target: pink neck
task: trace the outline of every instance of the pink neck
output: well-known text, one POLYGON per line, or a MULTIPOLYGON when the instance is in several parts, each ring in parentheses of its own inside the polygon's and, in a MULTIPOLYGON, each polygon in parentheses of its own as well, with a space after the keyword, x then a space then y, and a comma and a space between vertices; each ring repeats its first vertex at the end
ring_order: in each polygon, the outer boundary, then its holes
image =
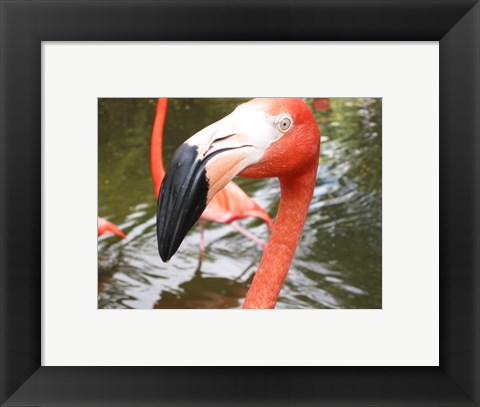
POLYGON ((274 308, 285 279, 289 270, 294 254, 300 239, 315 185, 317 163, 300 175, 280 179, 281 195, 280 205, 275 223, 267 246, 244 303, 243 308, 274 308))
POLYGON ((165 171, 163 163, 163 134, 166 114, 167 106, 167 98, 159 98, 157 104, 156 113, 152 131, 150 160, 152 177, 154 185, 155 196, 158 198, 161 184, 165 175, 165 171))

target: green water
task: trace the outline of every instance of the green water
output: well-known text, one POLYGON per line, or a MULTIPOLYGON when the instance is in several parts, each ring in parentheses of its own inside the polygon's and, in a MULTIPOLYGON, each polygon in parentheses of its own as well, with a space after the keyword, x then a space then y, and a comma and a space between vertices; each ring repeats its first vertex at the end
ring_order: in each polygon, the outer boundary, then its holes
MULTIPOLYGON (((99 99, 98 214, 120 226, 128 236, 124 239, 103 235, 98 239, 98 308, 240 308, 262 255, 261 248, 228 225, 207 222, 205 234, 206 251, 203 261, 199 267, 199 231, 197 225, 190 231, 176 254, 168 264, 164 264, 159 257, 156 245, 155 220, 156 201, 150 174, 150 139, 156 104, 156 99, 99 99)), ((277 308, 382 308, 382 143, 381 100, 370 98, 330 98, 328 103, 307 98, 321 130, 321 155, 316 187, 301 240, 277 304, 277 308)), ((166 166, 176 147, 200 129, 230 113, 244 99, 170 99, 164 134, 164 158, 166 166)), ((253 179, 235 178, 236 182, 274 218, 279 204, 279 185, 277 179, 253 179)), ((263 222, 249 218, 238 223, 267 242, 269 233, 263 222)))

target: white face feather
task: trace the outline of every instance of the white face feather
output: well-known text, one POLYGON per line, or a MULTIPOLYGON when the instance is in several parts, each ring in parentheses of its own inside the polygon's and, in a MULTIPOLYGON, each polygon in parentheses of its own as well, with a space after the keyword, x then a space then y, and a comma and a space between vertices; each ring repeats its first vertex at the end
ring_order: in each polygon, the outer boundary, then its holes
POLYGON ((244 106, 239 106, 234 112, 215 123, 206 127, 186 141, 187 144, 199 147, 198 157, 202 158, 206 155, 223 148, 234 148, 244 146, 250 146, 251 150, 247 166, 258 162, 272 143, 280 139, 285 134, 278 128, 279 120, 287 115, 271 116, 262 111, 251 109, 244 106))
POLYGON ((293 125, 293 121, 290 115, 285 113, 277 116, 271 116, 260 110, 252 109, 243 105, 238 107, 231 114, 203 129, 186 141, 187 144, 198 148, 197 159, 201 160, 217 151, 223 151, 207 161, 206 168, 206 173, 209 183, 207 202, 234 177, 248 167, 259 162, 272 143, 278 141, 293 125))
POLYGON ((271 116, 262 111, 257 110, 244 106, 240 106, 228 116, 206 127, 187 140, 187 144, 198 148, 197 159, 201 160, 219 150, 226 150, 210 159, 206 165, 206 171, 209 182, 209 189, 207 202, 235 176, 248 167, 259 162, 272 143, 276 142, 286 133, 281 130, 280 121, 287 119, 293 125, 290 115, 284 114, 277 116, 271 116))

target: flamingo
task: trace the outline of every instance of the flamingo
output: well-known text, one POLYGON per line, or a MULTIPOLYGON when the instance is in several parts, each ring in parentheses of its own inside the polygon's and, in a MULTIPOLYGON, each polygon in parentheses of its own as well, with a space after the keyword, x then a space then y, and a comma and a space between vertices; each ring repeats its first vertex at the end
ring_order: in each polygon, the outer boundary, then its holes
MULTIPOLYGON (((261 206, 246 194, 238 185, 233 182, 228 182, 223 189, 218 192, 204 209, 199 221, 200 229, 200 251, 202 256, 204 246, 203 233, 204 225, 204 221, 213 221, 221 223, 229 224, 240 233, 249 238, 264 248, 267 244, 234 221, 248 217, 256 217, 264 221, 270 230, 273 226, 273 222, 271 218, 261 206)), ((152 131, 151 144, 151 153, 150 162, 155 194, 158 200, 161 185, 165 175, 165 171, 163 163, 163 134, 166 117, 168 98, 158 98, 156 112, 152 131)))
POLYGON ((313 109, 316 111, 326 111, 331 109, 330 101, 329 98, 314 98, 312 104, 313 109))
POLYGON ((243 308, 274 308, 299 242, 315 187, 320 148, 320 131, 313 115, 304 101, 300 99, 287 98, 275 99, 254 99, 237 107, 231 114, 201 130, 190 138, 175 151, 162 185, 157 210, 157 233, 159 253, 163 261, 167 262, 177 250, 185 235, 217 192, 236 175, 253 178, 279 177, 281 194, 277 216, 270 238, 243 304, 243 308))
POLYGON ((125 233, 114 224, 111 222, 103 218, 99 217, 98 218, 98 236, 99 236, 106 233, 112 233, 122 238, 126 237, 125 236, 125 233))

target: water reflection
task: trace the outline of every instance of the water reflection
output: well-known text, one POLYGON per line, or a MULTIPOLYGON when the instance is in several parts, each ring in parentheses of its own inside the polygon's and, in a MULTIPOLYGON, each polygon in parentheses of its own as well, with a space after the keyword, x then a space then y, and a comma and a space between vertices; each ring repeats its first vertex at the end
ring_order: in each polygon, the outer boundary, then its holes
MULTIPOLYGON (((111 236, 99 239, 99 308, 239 308, 262 255, 261 249, 227 225, 207 223, 205 258, 199 271, 199 234, 197 226, 190 232, 177 253, 168 264, 162 264, 157 252, 155 230, 155 202, 149 167, 149 142, 155 107, 155 99, 100 99, 99 104, 99 214, 116 223, 128 235, 123 241, 111 236)), ((372 98, 338 99, 331 98, 327 101, 309 100, 322 133, 321 159, 313 198, 302 238, 276 308, 381 308, 381 261, 382 255, 381 186, 381 100, 372 98)), ((241 102, 237 99, 171 99, 169 105, 165 131, 164 154, 166 165, 175 148, 193 133, 228 113, 241 102)), ((251 179, 235 178, 236 182, 274 217, 278 208, 279 186, 276 179, 251 179)), ((268 240, 268 231, 262 221, 247 219, 238 223, 264 240, 268 240)))
POLYGON ((182 309, 186 308, 201 309, 215 309, 236 308, 240 307, 246 294, 248 289, 244 283, 225 278, 219 277, 204 276, 199 267, 196 271, 192 279, 186 282, 180 284, 177 292, 162 291, 160 295, 160 299, 154 304, 154 308, 167 308, 182 309))

